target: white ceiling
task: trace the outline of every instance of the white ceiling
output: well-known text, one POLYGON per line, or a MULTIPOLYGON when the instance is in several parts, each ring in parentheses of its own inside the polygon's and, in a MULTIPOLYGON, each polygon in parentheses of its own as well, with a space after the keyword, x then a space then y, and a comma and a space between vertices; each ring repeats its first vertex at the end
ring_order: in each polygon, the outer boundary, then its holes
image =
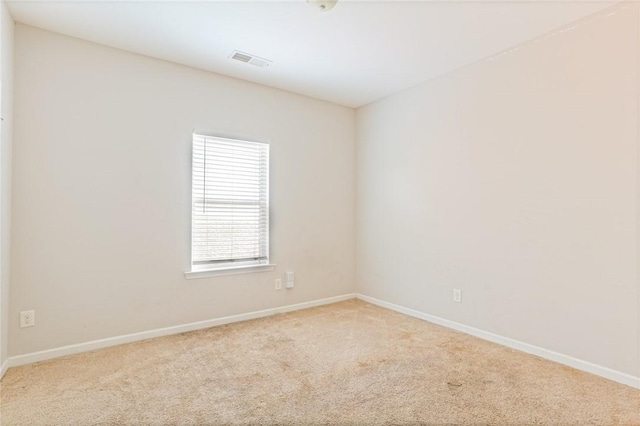
POLYGON ((526 1, 522 2, 446 1, 341 1, 329 12, 317 12, 303 0, 246 2, 242 1, 208 1, 203 2, 157 1, 8 1, 15 21, 133 52, 199 68, 353 107, 358 107, 443 74, 531 39, 607 7, 615 2, 526 1), (275 61, 270 67, 260 68, 227 59, 235 49, 275 61))

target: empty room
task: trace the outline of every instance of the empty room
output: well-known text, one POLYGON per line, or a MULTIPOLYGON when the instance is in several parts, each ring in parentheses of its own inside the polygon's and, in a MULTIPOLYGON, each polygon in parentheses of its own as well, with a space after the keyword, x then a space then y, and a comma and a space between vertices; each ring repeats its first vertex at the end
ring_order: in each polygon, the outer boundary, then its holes
POLYGON ((640 425, 640 3, 633 1, 371 1, 349 0, 174 1, 0 0, 0 425, 266 425, 551 424, 640 425))

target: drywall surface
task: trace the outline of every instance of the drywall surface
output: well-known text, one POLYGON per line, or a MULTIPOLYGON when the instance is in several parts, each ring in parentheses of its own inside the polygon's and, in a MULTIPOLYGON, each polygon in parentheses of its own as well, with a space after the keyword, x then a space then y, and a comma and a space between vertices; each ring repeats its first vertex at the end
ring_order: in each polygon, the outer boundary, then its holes
POLYGON ((507 52, 357 110, 357 272, 359 293, 574 357, 630 375, 640 376, 639 338, 638 231, 638 4, 621 5, 507 52), (462 289, 462 303, 453 303, 452 289, 462 289))
POLYGON ((15 123, 10 355, 17 355, 88 341, 310 301, 355 292, 355 113, 352 109, 106 47, 17 24, 15 51, 15 123), (184 275, 190 261, 190 190, 191 134, 194 128, 271 141, 271 261, 278 267, 272 272, 187 280, 184 275), (295 289, 274 291, 274 278, 283 278, 285 271, 295 271, 295 289), (36 327, 19 329, 18 311, 35 309, 36 327))
POLYGON ((13 124, 13 57, 14 35, 14 22, 6 5, 3 0, 0 4, 0 77, 1 85, 0 100, 1 104, 0 111, 1 122, 0 127, 0 238, 0 368, 8 358, 9 311, 10 245, 11 190, 11 156, 13 124))

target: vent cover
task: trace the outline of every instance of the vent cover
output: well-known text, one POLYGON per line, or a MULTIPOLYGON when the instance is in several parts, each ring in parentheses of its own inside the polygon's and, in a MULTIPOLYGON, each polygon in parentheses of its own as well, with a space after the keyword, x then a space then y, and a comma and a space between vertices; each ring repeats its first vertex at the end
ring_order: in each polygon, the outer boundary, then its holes
POLYGON ((237 51, 233 51, 229 58, 235 60, 253 65, 260 67, 268 67, 273 61, 266 59, 258 57, 254 55, 243 52, 237 51))

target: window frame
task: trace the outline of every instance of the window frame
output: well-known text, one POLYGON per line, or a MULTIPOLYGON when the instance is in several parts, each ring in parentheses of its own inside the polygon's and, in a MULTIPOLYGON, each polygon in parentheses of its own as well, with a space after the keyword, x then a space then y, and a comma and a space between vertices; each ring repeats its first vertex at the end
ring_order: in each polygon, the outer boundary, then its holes
POLYGON ((193 161, 194 149, 194 140, 196 136, 212 138, 233 142, 264 144, 268 146, 270 151, 270 141, 225 134, 194 129, 191 135, 190 152, 191 162, 189 186, 190 190, 189 217, 189 266, 185 276, 188 279, 241 274, 270 271, 274 270, 276 265, 271 263, 270 250, 271 231, 270 214, 270 166, 271 162, 269 157, 266 165, 267 179, 266 185, 267 207, 267 224, 266 259, 263 263, 230 261, 225 263, 219 262, 216 267, 216 262, 201 264, 194 264, 193 255, 194 199, 193 193, 194 191, 194 165, 193 161))

